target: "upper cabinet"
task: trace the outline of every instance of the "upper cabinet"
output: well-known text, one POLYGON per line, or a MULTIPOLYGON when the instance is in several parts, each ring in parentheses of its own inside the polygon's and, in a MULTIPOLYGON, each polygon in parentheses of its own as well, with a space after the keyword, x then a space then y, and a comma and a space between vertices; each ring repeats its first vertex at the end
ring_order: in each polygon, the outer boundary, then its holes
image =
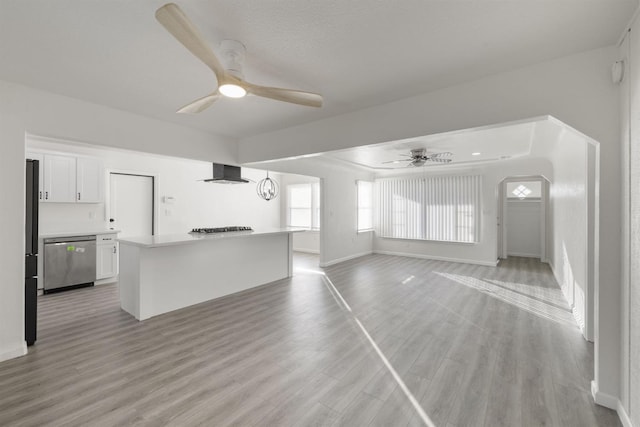
POLYGON ((76 158, 69 156, 44 154, 44 166, 42 170, 44 177, 44 202, 75 202, 76 198, 76 158))
POLYGON ((102 203, 102 163, 98 158, 71 155, 29 152, 26 157, 40 161, 40 169, 39 194, 41 202, 68 203, 102 203))
POLYGON ((101 185, 102 167, 101 162, 98 158, 84 157, 78 157, 76 160, 76 187, 77 197, 76 201, 82 203, 96 203, 101 202, 101 185))

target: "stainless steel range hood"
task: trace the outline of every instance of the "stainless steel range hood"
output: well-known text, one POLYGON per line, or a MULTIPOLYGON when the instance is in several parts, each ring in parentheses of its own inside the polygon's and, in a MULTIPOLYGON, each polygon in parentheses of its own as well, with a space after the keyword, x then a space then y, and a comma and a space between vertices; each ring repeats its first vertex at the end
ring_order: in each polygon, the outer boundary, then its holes
POLYGON ((211 183, 230 184, 236 184, 247 183, 250 181, 241 177, 241 168, 237 166, 226 165, 213 163, 213 177, 209 179, 206 179, 203 181, 211 183))

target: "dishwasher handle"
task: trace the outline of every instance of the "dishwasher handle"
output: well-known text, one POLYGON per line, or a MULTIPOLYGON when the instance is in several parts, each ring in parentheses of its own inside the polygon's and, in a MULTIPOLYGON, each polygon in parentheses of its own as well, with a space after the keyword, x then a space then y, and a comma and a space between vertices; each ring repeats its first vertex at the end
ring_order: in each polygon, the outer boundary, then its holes
POLYGON ((81 242, 90 241, 96 241, 96 235, 87 235, 85 236, 62 237, 54 238, 50 238, 44 239, 44 244, 69 243, 81 242))

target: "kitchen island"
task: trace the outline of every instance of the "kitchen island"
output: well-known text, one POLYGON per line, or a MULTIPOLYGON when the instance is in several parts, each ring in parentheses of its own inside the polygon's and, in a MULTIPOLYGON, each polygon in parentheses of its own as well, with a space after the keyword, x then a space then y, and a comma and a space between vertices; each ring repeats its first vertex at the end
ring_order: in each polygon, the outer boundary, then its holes
POLYGON ((120 273, 119 280, 121 308, 141 321, 165 313, 292 276, 292 233, 298 230, 284 228, 263 230, 229 232, 210 234, 191 233, 187 234, 145 236, 119 239, 120 247, 120 273))

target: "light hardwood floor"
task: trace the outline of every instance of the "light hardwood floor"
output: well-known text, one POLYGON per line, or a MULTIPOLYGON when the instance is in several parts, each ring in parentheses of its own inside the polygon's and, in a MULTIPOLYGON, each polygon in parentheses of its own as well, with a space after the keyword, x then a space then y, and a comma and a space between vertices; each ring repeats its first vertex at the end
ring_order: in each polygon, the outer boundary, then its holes
POLYGON ((275 426, 332 425, 357 426, 400 426, 425 424, 416 405, 438 426, 620 426, 615 412, 593 405, 589 392, 593 366, 593 346, 583 340, 548 266, 531 259, 511 258, 496 268, 378 255, 368 256, 319 270, 316 256, 297 254, 295 277, 140 322, 119 309, 117 286, 108 285, 40 297, 38 341, 27 356, 0 363, 0 426, 243 425, 275 426))

